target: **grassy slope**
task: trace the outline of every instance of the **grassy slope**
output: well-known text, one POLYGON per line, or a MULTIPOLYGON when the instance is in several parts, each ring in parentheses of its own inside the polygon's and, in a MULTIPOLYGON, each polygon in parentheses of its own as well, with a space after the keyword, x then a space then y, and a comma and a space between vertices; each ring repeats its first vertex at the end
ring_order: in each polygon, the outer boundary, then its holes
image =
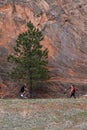
POLYGON ((0 130, 87 130, 87 99, 35 99, 30 100, 12 99, 14 100, 10 99, 5 100, 1 99, 0 102, 0 130))

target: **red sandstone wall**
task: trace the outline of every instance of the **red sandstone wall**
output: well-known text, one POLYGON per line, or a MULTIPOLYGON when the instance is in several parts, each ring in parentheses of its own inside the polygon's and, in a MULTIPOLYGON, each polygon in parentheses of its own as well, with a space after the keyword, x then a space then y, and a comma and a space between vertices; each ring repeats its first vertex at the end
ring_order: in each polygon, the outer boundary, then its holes
POLYGON ((7 73, 9 69, 9 66, 6 58, 10 51, 11 52, 12 52, 12 48, 15 44, 15 41, 19 33, 25 31, 26 29, 26 24, 30 19, 34 24, 34 25, 43 31, 44 37, 44 42, 43 40, 41 44, 42 44, 49 49, 49 68, 51 72, 52 77, 49 82, 52 82, 52 86, 57 86, 59 81, 62 83, 68 83, 66 84, 73 82, 76 84, 87 84, 87 2, 86 0, 82 0, 76 1, 70 0, 64 1, 66 0, 35 0, 37 1, 31 0, 26 0, 28 1, 22 0, 0 0, 0 80, 3 85, 5 81, 8 82, 8 77, 7 73))

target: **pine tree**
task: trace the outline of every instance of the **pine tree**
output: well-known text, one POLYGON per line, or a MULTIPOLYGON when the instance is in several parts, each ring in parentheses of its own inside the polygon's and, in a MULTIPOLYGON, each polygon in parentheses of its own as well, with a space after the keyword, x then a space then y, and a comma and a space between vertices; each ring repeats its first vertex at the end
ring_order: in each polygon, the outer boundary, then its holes
POLYGON ((12 78, 16 80, 21 81, 21 80, 27 83, 31 99, 32 97, 32 88, 35 86, 32 86, 36 83, 41 82, 45 80, 49 79, 49 72, 47 67, 48 63, 48 49, 43 49, 43 46, 39 42, 43 40, 43 36, 41 31, 38 30, 40 29, 35 28, 33 24, 31 22, 27 23, 27 25, 28 28, 27 31, 20 34, 19 35, 16 41, 16 44, 14 48, 13 47, 14 53, 8 56, 9 63, 10 62, 11 62, 15 64, 15 66, 12 70, 10 75, 11 75, 12 78))

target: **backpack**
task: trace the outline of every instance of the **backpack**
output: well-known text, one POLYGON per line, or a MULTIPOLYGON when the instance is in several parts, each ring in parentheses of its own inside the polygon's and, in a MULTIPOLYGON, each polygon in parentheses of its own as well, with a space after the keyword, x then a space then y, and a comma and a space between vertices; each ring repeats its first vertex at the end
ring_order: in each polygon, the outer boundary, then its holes
POLYGON ((24 91, 24 86, 22 86, 20 90, 21 93, 25 92, 24 91))

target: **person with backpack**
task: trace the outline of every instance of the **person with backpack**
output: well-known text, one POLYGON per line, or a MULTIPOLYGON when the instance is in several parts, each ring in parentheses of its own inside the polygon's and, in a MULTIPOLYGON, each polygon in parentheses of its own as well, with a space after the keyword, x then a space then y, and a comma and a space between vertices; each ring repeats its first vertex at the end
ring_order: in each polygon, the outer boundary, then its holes
POLYGON ((21 85, 20 92, 20 96, 23 98, 25 98, 24 94, 27 88, 25 83, 22 87, 21 85))
POLYGON ((64 95, 68 89, 69 91, 70 89, 70 99, 72 97, 76 98, 76 90, 79 90, 74 86, 76 85, 72 84, 70 85, 72 86, 67 89, 65 89, 64 95))
POLYGON ((70 99, 72 97, 76 98, 75 92, 76 92, 75 86, 73 85, 71 85, 70 94, 70 99))

